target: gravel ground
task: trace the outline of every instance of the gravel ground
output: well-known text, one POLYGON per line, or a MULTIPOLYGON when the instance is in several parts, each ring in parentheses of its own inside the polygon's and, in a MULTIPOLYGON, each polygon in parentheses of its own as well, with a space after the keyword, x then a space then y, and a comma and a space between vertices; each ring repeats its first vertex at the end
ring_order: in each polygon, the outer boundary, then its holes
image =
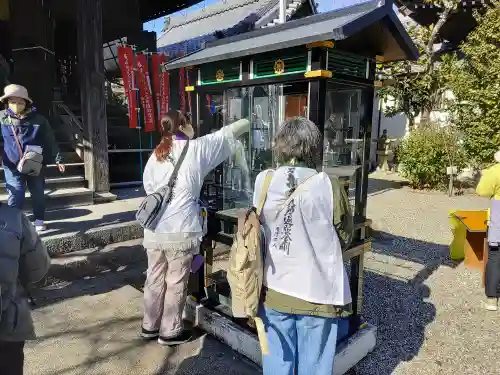
POLYGON ((365 264, 366 272, 363 314, 368 320, 378 326, 378 343, 375 351, 357 366, 357 375, 381 375, 396 374, 400 375, 455 374, 500 374, 500 365, 497 359, 500 351, 500 313, 487 312, 481 308, 481 301, 484 296, 479 272, 451 262, 448 257, 451 234, 448 217, 449 209, 482 209, 488 207, 488 201, 474 196, 463 196, 450 198, 443 194, 434 192, 424 193, 415 192, 407 188, 394 188, 393 184, 372 180, 370 184, 370 197, 368 201, 368 217, 372 219, 380 235, 374 241, 374 251, 368 255, 365 264))
MULTIPOLYGON (((473 196, 449 197, 440 193, 418 193, 391 182, 371 179, 368 215, 379 235, 374 240, 374 251, 366 256, 363 316, 378 327, 378 341, 376 349, 355 368, 357 375, 431 375, 438 374, 493 375, 500 374, 498 355, 500 351, 500 313, 487 312, 480 307, 483 296, 480 273, 455 264, 448 259, 448 245, 451 240, 448 213, 450 209, 480 209, 488 207, 488 201, 473 196)), ((154 374, 259 374, 259 370, 234 356, 230 349, 207 337, 201 351, 198 346, 186 347, 168 359, 168 367, 154 374)), ((27 347, 28 364, 27 373, 31 374, 53 355, 56 344, 66 347, 71 340, 62 343, 60 337, 56 342, 48 341, 45 346, 27 347)), ((98 372, 79 372, 80 368, 72 366, 71 360, 61 372, 51 370, 57 361, 46 367, 47 373, 102 373, 98 372)), ((48 306, 41 309, 47 309, 46 318, 36 317, 35 321, 44 323, 44 330, 49 332, 48 319, 59 322, 63 319, 54 315, 48 306)), ((105 336, 114 332, 135 332, 138 323, 134 321, 132 327, 113 328, 98 334, 105 336)), ((59 304, 62 316, 68 316, 66 309, 71 307, 71 298, 65 303, 59 304)), ((227 262, 226 257, 220 257, 214 268, 224 268, 227 262)), ((98 315, 100 320, 104 311, 115 311, 101 304, 98 315)), ((88 290, 84 288, 75 292, 74 298, 88 294, 88 290)), ((84 339, 93 341, 94 337, 87 332, 84 339)), ((119 293, 119 297, 129 303, 131 299, 119 293)), ((131 360, 130 353, 117 358, 131 360)), ((142 353, 135 348, 132 352, 139 357, 142 353)), ((109 300, 109 304, 116 307, 116 302, 109 300)), ((143 352, 155 355, 150 349, 143 352)), ((77 357, 73 365, 81 362, 77 357)))

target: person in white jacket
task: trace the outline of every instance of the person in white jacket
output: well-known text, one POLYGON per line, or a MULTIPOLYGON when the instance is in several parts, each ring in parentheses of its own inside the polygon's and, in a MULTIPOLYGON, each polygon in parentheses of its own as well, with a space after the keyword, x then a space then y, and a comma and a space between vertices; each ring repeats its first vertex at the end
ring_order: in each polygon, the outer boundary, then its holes
POLYGON ((321 164, 321 134, 315 124, 303 117, 295 117, 285 121, 276 135, 273 148, 279 167, 275 170, 262 171, 256 178, 253 203, 256 208, 267 176, 271 177, 266 199, 260 217, 266 240, 266 250, 262 301, 259 316, 263 321, 268 350, 263 356, 263 375, 332 375, 339 328, 342 318, 349 314, 348 304, 352 302, 348 278, 343 262, 341 245, 333 223, 334 205, 331 181, 327 174, 316 171, 316 166, 321 164))
MULTIPOLYGON (((147 278, 144 289, 144 315, 141 336, 146 339, 157 339, 160 345, 176 345, 189 341, 191 334, 182 325, 182 314, 185 303, 191 263, 194 255, 198 253, 203 234, 200 217, 199 197, 204 179, 208 173, 232 154, 236 147, 236 138, 249 130, 250 122, 243 118, 211 134, 190 141, 186 155, 179 169, 172 198, 154 231, 145 229, 143 245, 147 251, 148 259, 147 278)), ((180 111, 170 111, 161 121, 162 138, 146 165, 143 177, 144 188, 147 194, 151 194, 167 184, 186 142, 194 137, 194 129, 188 117, 180 111)))

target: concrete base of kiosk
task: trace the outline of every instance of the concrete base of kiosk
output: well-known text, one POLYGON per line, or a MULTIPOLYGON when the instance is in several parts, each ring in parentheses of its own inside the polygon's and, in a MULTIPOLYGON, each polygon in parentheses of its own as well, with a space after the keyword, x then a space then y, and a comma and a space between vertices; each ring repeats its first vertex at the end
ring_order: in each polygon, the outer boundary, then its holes
MULTIPOLYGON (((185 312, 185 319, 193 323, 193 325, 208 333, 227 345, 240 354, 243 355, 257 364, 261 365, 261 355, 260 346, 256 335, 239 326, 223 315, 196 302, 192 299, 188 297, 185 312)), ((343 375, 366 356, 375 348, 377 331, 375 326, 366 324, 345 342, 338 346, 336 355, 334 372, 333 375, 343 375)))

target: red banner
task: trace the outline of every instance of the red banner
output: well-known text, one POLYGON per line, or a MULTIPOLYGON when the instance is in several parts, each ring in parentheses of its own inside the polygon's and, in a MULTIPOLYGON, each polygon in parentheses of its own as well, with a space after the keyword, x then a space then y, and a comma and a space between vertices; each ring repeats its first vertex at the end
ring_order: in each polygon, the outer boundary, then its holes
POLYGON ((155 104, 157 117, 158 129, 160 129, 160 124, 162 116, 161 105, 162 90, 161 83, 161 75, 163 74, 161 66, 165 61, 166 63, 165 55, 161 54, 152 54, 152 74, 153 88, 155 96, 155 104))
POLYGON ((118 60, 120 67, 123 79, 124 90, 128 105, 129 124, 129 128, 138 128, 137 103, 137 99, 134 82, 134 54, 132 48, 123 46, 118 46, 118 60))
POLYGON ((153 96, 149 74, 148 60, 146 54, 136 54, 137 76, 137 80, 140 94, 141 104, 144 114, 145 128, 145 132, 153 132, 156 128, 155 124, 154 107, 153 96))
MULTIPOLYGON (((160 120, 169 112, 170 108, 170 96, 169 77, 169 73, 165 71, 165 72, 161 71, 160 76, 160 120)), ((168 60, 164 54, 163 58, 166 63, 168 60)))

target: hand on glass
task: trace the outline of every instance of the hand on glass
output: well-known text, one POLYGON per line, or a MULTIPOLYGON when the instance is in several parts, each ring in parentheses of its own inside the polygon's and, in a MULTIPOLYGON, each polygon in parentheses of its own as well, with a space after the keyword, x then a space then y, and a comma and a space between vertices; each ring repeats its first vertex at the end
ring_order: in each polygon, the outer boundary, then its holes
POLYGON ((65 169, 65 165, 63 164, 57 164, 57 169, 58 169, 60 173, 64 173, 66 168, 65 169))

